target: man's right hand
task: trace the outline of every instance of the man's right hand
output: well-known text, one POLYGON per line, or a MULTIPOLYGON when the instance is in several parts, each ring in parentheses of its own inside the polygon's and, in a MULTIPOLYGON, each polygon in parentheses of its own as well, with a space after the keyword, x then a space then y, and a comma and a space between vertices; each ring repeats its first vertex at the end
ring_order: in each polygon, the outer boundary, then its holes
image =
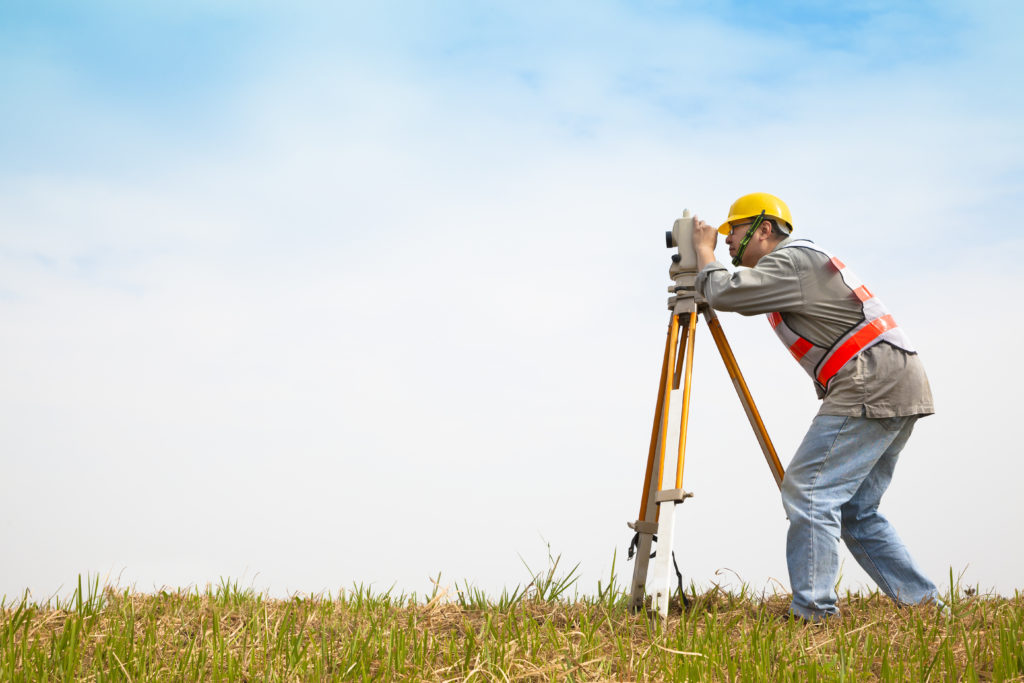
POLYGON ((694 216, 693 223, 693 236, 692 240, 698 263, 698 270, 715 261, 714 250, 717 244, 718 232, 716 228, 694 216))

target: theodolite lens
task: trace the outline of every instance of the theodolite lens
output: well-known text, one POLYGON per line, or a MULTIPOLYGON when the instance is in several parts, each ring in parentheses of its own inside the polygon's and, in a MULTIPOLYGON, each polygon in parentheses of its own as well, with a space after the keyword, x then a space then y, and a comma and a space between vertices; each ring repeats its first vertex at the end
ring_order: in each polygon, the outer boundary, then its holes
POLYGON ((676 242, 674 238, 674 235, 672 231, 666 231, 665 235, 666 239, 666 248, 672 248, 677 246, 676 242))

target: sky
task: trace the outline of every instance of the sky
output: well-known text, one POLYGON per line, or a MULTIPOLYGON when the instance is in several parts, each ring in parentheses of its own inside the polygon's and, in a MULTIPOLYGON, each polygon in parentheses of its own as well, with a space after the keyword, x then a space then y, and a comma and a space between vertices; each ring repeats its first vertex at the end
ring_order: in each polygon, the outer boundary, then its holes
MULTIPOLYGON (((639 505, 665 332, 669 255, 662 235, 685 208, 714 223, 742 193, 766 190, 788 202, 797 232, 839 255, 886 301, 921 353, 935 396, 937 414, 919 421, 882 506, 927 574, 944 590, 952 581, 1007 595, 1021 588, 1024 460, 1014 429, 1016 389, 1024 374, 1012 357, 1021 333, 1021 234, 1013 223, 1024 192, 1023 10, 1015 2, 296 2, 11 2, 0 6, 0 416, 0 596, 65 594, 81 574, 142 591, 233 581, 276 595, 341 591, 359 585, 420 595, 470 584, 492 593, 524 584, 558 556, 560 572, 578 566, 580 593, 632 574, 624 554, 639 505)), ((676 552, 686 583, 787 591, 784 515, 777 491, 706 329, 698 329, 684 487, 696 494, 678 510, 676 552)), ((811 385, 761 319, 722 313, 722 323, 785 465, 819 407, 811 385)), ((840 587, 869 590, 872 584, 844 549, 840 587)))

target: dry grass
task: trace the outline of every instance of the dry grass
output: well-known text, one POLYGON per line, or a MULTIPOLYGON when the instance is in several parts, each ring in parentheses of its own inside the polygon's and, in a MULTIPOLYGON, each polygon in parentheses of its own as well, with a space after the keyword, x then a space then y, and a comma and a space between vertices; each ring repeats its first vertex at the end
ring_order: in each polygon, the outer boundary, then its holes
POLYGON ((360 586, 337 595, 274 600, 227 582, 217 587, 150 594, 99 587, 96 581, 65 604, 35 605, 25 601, 0 609, 0 678, 7 680, 129 680, 133 681, 236 680, 624 681, 643 680, 1024 680, 1024 598, 952 595, 950 616, 930 607, 897 609, 881 595, 848 595, 841 603, 843 619, 819 627, 788 620, 786 596, 759 598, 715 589, 695 597, 689 610, 671 615, 667 623, 627 614, 624 596, 613 589, 570 599, 542 582, 493 600, 468 586, 449 595, 440 590, 428 599, 372 594, 360 586))

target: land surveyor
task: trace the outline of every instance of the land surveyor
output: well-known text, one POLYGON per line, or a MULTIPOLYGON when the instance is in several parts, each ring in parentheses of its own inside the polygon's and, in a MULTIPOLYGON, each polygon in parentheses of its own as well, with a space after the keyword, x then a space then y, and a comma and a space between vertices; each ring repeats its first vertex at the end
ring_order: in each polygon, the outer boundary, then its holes
POLYGON ((765 192, 742 196, 731 205, 727 220, 718 229, 695 218, 693 240, 699 271, 695 286, 714 309, 747 315, 765 314, 783 343, 811 377, 822 405, 787 469, 782 484, 782 501, 789 520, 786 555, 793 596, 790 611, 798 618, 816 622, 839 614, 835 586, 839 568, 839 541, 841 537, 859 564, 886 594, 900 605, 939 601, 937 588, 920 570, 888 520, 878 512, 879 501, 889 486, 898 457, 919 417, 934 413, 930 386, 918 355, 883 303, 840 260, 807 239, 794 239, 791 212, 782 200, 765 192), (714 256, 718 232, 724 235, 735 266, 747 266, 730 273, 714 256))

